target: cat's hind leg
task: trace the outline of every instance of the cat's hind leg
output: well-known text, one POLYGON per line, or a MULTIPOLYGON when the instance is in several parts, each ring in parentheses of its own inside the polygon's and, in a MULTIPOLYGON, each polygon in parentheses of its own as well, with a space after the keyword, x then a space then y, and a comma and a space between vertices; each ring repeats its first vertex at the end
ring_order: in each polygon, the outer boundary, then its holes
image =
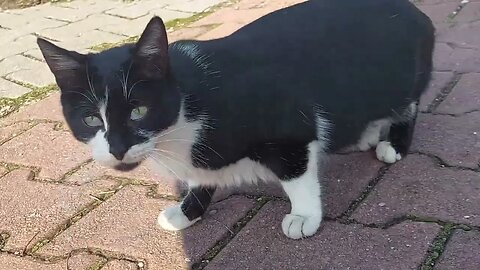
POLYGON ((215 189, 214 187, 203 187, 198 186, 194 187, 189 187, 189 191, 181 203, 167 208, 160 213, 157 220, 158 224, 164 229, 174 231, 181 230, 189 227, 201 219, 202 216, 211 202, 215 189))
POLYGON ((379 142, 376 148, 376 155, 379 160, 388 163, 394 163, 399 160, 403 157, 407 155, 409 149, 412 141, 413 133, 416 121, 417 113, 417 102, 412 102, 400 117, 395 120, 390 127, 388 135, 387 140, 379 142))

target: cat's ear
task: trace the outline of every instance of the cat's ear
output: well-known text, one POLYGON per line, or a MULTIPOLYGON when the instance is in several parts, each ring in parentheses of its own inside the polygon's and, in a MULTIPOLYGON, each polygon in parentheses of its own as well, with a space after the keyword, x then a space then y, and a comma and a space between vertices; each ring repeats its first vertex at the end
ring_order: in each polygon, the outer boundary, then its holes
POLYGON ((164 78, 168 70, 168 44, 167 35, 164 23, 160 17, 154 16, 149 22, 146 27, 136 45, 136 57, 139 62, 138 68, 140 68, 142 75, 151 78, 164 78))
POLYGON ((62 83, 72 79, 79 75, 79 72, 84 72, 85 68, 86 56, 82 54, 75 52, 66 50, 57 46, 50 42, 42 38, 38 38, 37 43, 50 69, 55 76, 56 80, 60 87, 62 83))

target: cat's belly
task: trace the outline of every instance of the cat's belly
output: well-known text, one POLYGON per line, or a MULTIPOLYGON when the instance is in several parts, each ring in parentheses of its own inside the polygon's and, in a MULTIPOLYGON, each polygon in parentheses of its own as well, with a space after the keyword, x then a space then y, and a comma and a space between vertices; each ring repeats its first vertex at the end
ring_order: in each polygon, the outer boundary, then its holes
POLYGON ((152 169, 161 176, 165 178, 183 181, 187 182, 191 185, 214 186, 222 187, 233 186, 238 186, 244 183, 249 184, 253 184, 259 181, 275 181, 279 179, 272 171, 261 164, 248 158, 244 158, 234 163, 219 169, 213 170, 193 167, 189 161, 185 160, 181 163, 178 159, 162 158, 155 158, 150 164, 154 167, 152 169))

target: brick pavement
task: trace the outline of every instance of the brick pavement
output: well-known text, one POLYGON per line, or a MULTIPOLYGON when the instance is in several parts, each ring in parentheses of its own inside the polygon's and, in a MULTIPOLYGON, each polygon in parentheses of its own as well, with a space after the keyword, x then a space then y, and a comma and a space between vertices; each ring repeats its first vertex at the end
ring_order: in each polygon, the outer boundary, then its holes
MULTIPOLYGON (((436 0, 422 0, 415 3, 432 18, 437 28, 437 41, 435 53, 435 70, 430 87, 421 102, 421 109, 411 154, 397 164, 387 166, 375 160, 373 152, 332 156, 325 180, 327 218, 320 232, 313 237, 302 241, 286 240, 278 226, 288 206, 279 186, 243 187, 219 192, 205 219, 183 232, 175 233, 163 231, 154 224, 160 210, 178 200, 181 187, 161 181, 143 166, 127 174, 103 168, 91 161, 88 150, 71 137, 62 117, 57 92, 0 119, 0 269, 105 269, 213 269, 403 269, 480 270, 480 167, 480 125, 480 1, 436 0)), ((78 0, 71 2, 0 12, 0 97, 8 98, 10 103, 17 97, 43 91, 53 80, 34 43, 34 34, 45 36, 71 48, 85 51, 103 42, 118 42, 130 36, 138 35, 152 14, 159 14, 168 19, 185 18, 216 4, 217 0, 175 1, 141 0, 128 3, 78 0)), ((244 0, 230 4, 203 18, 170 33, 170 41, 185 38, 209 39, 229 34, 248 22, 276 9, 293 4, 299 0, 244 0)))

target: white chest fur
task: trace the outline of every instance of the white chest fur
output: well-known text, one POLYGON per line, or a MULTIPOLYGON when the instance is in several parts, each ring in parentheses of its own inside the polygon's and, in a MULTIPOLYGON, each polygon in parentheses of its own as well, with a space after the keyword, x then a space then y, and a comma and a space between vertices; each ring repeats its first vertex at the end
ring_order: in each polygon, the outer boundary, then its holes
POLYGON ((247 158, 242 159, 234 163, 217 170, 212 170, 194 167, 192 164, 191 150, 194 143, 202 143, 201 138, 198 134, 202 127, 202 121, 190 122, 186 122, 182 112, 180 112, 180 117, 176 124, 160 134, 156 139, 156 151, 150 155, 155 172, 166 178, 185 181, 192 185, 223 186, 232 186, 239 185, 243 183, 256 183, 259 179, 265 181, 278 180, 274 173, 264 166, 257 162, 247 158))

